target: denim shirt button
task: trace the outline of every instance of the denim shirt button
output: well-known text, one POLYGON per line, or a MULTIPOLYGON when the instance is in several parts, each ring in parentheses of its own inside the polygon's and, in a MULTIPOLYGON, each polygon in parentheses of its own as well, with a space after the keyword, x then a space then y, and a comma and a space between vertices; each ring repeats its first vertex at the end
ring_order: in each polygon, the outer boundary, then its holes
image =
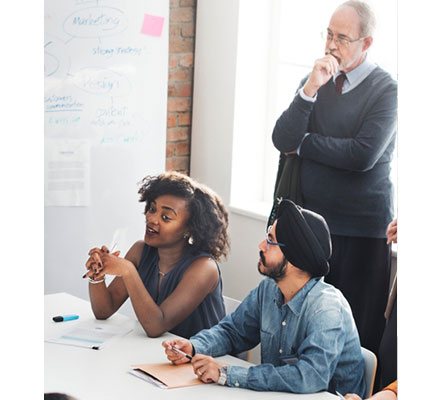
POLYGON ((283 321, 282 324, 282 326, 286 326, 286 321, 283 321))
POLYGON ((235 387, 239 387, 240 386, 239 382, 235 382, 234 386, 235 384, 235 387))
POLYGON ((280 348, 279 351, 282 355, 283 352, 282 348, 281 350, 280 348))

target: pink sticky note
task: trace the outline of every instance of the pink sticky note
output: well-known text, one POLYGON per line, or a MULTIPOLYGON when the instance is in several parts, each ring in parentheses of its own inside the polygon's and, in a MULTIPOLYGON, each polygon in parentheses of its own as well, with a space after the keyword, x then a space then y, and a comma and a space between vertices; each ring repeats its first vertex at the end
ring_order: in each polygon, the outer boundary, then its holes
POLYGON ((145 14, 142 28, 141 33, 147 35, 159 37, 161 36, 164 22, 164 17, 157 16, 146 14, 145 14))

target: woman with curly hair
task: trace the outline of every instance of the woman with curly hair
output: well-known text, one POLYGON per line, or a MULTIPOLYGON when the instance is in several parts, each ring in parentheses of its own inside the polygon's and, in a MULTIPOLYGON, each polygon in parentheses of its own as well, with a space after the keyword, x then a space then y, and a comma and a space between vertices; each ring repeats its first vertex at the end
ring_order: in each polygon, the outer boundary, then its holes
POLYGON ((185 175, 175 172, 168 172, 157 176, 148 176, 144 178, 139 189, 140 202, 146 202, 145 211, 146 229, 144 239, 136 242, 130 249, 124 258, 119 258, 119 252, 112 253, 104 246, 90 250, 86 266, 88 270, 84 277, 89 277, 89 292, 93 311, 96 319, 106 319, 116 312, 129 296, 139 321, 149 337, 156 337, 168 331, 183 337, 188 338, 203 329, 213 326, 226 315, 222 295, 222 281, 217 261, 226 256, 229 248, 229 240, 227 232, 228 214, 219 196, 207 187, 196 182, 185 175), (107 287, 104 281, 106 274, 115 275, 114 280, 107 287))

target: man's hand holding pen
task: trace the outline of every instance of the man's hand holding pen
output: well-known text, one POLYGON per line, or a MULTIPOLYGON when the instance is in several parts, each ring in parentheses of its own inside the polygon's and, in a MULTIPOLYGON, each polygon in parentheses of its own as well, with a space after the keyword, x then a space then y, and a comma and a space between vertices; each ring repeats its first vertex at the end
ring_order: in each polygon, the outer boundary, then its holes
POLYGON ((190 341, 186 339, 174 339, 170 340, 162 341, 162 345, 165 349, 165 352, 168 360, 177 365, 181 364, 186 363, 192 360, 193 347, 190 341), (186 354, 190 357, 187 357, 183 354, 186 354))
POLYGON ((186 339, 173 339, 171 340, 167 340, 162 343, 163 347, 165 347, 165 352, 169 361, 177 365, 189 362, 191 362, 194 372, 198 379, 205 383, 209 383, 218 382, 219 376, 220 375, 219 368, 227 364, 217 362, 213 357, 201 354, 192 355, 194 351, 193 347, 190 341, 186 339))

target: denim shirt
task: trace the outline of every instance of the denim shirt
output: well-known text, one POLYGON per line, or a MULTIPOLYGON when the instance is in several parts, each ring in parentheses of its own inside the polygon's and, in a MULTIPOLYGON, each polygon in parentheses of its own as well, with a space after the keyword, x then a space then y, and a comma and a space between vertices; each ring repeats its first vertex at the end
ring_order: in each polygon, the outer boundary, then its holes
POLYGON ((363 397, 365 392, 364 365, 357 329, 348 303, 340 291, 324 282, 323 278, 312 278, 288 303, 284 304, 282 292, 272 279, 266 278, 248 295, 235 311, 227 316, 211 329, 203 330, 190 339, 196 353, 208 354, 215 357, 227 354, 236 354, 252 348, 261 342, 261 364, 249 367, 229 366, 227 370, 227 385, 262 391, 282 391, 298 393, 313 393, 325 390, 332 392, 336 390, 342 393, 356 393, 363 397))

